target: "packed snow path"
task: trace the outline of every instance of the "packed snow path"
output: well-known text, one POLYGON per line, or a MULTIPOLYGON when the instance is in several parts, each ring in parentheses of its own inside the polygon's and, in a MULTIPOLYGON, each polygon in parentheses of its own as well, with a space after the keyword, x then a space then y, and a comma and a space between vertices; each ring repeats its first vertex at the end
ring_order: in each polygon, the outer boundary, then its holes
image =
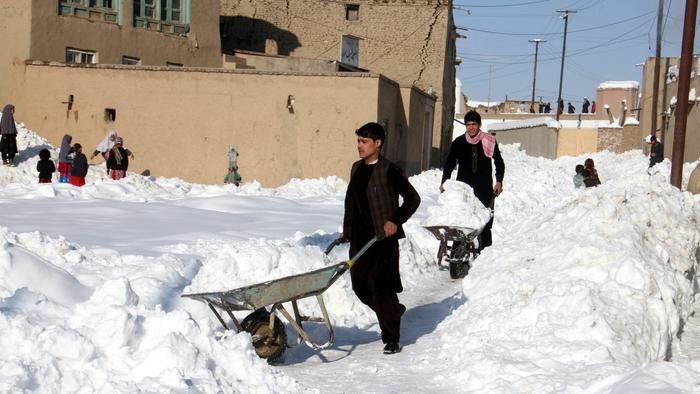
POLYGON ((440 362, 436 362, 433 333, 440 322, 466 301, 462 296, 460 280, 450 280, 448 271, 436 271, 426 276, 425 281, 420 287, 406 289, 400 296, 400 301, 408 307, 402 319, 402 352, 395 355, 382 355, 383 346, 377 324, 363 330, 343 328, 336 333, 336 340, 331 348, 317 353, 302 345, 288 350, 281 369, 298 378, 306 387, 316 387, 319 382, 324 382, 323 392, 396 392, 397 386, 417 388, 421 387, 432 392, 449 392, 454 390, 454 383, 445 377, 446 372, 440 362))

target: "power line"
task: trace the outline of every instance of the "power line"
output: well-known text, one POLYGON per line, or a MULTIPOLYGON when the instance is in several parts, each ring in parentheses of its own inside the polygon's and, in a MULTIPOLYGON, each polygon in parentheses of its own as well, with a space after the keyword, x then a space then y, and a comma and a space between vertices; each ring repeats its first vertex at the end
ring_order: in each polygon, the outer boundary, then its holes
POLYGON ((535 1, 524 2, 520 3, 502 4, 479 5, 459 4, 456 3, 452 6, 457 7, 483 8, 494 8, 515 7, 529 5, 533 4, 544 3, 552 0, 537 0, 535 1))
MULTIPOLYGON (((526 33, 504 32, 493 31, 469 27, 459 27, 455 27, 460 30, 473 31, 491 34, 514 36, 524 36, 551 35, 561 35, 563 32, 547 33, 526 33)), ((650 14, 655 13, 655 11, 651 11, 636 16, 607 24, 593 27, 569 31, 567 34, 583 32, 595 30, 604 28, 620 24, 637 19, 650 14)))

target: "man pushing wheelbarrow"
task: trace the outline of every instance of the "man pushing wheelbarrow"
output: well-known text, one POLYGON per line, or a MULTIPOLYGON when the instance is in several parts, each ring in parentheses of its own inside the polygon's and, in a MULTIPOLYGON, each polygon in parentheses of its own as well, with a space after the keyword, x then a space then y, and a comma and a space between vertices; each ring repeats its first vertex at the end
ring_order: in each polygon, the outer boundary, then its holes
POLYGON ((381 331, 382 341, 385 345, 383 351, 384 355, 401 352, 400 337, 401 318, 406 308, 399 301, 397 294, 403 291, 399 270, 399 249, 398 240, 405 237, 402 226, 417 209, 420 203, 420 197, 400 168, 380 154, 386 135, 382 126, 377 123, 368 123, 356 130, 359 160, 352 165, 351 176, 345 199, 345 209, 342 238, 350 243, 350 256, 354 255, 364 244, 375 236, 379 239, 364 255, 357 260, 351 269, 352 288, 359 299, 376 313, 381 331), (399 206, 399 194, 403 199, 403 203, 399 206))
POLYGON ((354 163, 346 196, 343 234, 328 247, 326 254, 339 242, 350 242, 350 260, 313 271, 227 291, 189 294, 182 296, 205 302, 225 329, 230 329, 221 312, 226 313, 238 332, 245 331, 251 334, 256 352, 260 357, 273 361, 279 359, 288 345, 285 328, 280 317, 284 317, 305 343, 315 349, 327 348, 333 341, 335 335, 321 294, 350 268, 353 290, 360 300, 376 313, 384 345, 383 354, 393 354, 401 351, 400 338, 400 323, 405 307, 399 303, 397 294, 403 290, 399 272, 399 239, 405 237, 402 226, 420 205, 420 197, 400 168, 379 154, 386 136, 382 126, 376 123, 368 123, 356 131, 358 152, 361 160, 354 163), (323 318, 314 320, 325 322, 328 331, 328 341, 318 345, 305 330, 301 321, 312 319, 299 314, 297 300, 312 296, 317 298, 323 318), (232 311, 253 310, 240 324, 232 311), (292 314, 285 308, 284 303, 292 303, 292 314), (399 196, 403 197, 403 203, 399 206, 399 196))

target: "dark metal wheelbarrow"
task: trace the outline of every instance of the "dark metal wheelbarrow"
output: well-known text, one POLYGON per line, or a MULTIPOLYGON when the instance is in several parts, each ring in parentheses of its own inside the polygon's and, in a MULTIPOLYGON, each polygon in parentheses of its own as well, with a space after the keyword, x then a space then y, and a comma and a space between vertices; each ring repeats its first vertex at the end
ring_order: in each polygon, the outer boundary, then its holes
POLYGON ((425 228, 433 234, 440 242, 437 257, 437 264, 441 266, 443 257, 448 264, 451 278, 456 279, 462 278, 467 275, 472 263, 479 254, 482 248, 480 235, 493 216, 492 213, 489 219, 482 227, 476 229, 467 227, 453 226, 426 226, 425 228))
MULTIPOLYGON (((298 342, 303 342, 315 350, 328 348, 334 340, 334 332, 321 294, 337 280, 378 240, 376 236, 366 244, 349 260, 333 265, 305 273, 273 280, 228 291, 186 294, 181 296, 205 302, 225 329, 230 329, 222 317, 220 311, 224 311, 232 321, 237 332, 245 331, 251 334, 256 352, 260 357, 273 361, 280 358, 288 346, 285 327, 278 315, 284 317, 298 335, 298 342), (303 328, 302 321, 317 321, 325 323, 328 333, 328 340, 322 344, 317 344, 303 328), (312 296, 316 296, 323 318, 313 318, 300 315, 297 300, 312 296), (254 310, 240 323, 232 312, 242 310, 254 310), (282 304, 291 301, 293 317, 282 304)), ((325 251, 326 256, 341 241, 337 238, 325 251)))

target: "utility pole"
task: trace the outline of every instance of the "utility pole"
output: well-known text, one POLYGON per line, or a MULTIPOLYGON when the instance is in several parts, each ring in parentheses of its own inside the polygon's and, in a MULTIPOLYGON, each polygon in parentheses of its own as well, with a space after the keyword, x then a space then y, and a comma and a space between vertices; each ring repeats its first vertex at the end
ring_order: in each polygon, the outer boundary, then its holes
POLYGON ((686 0, 683 35, 682 41, 677 100, 672 159, 671 178, 671 184, 680 189, 682 181, 682 170, 684 158, 685 142, 690 84, 690 76, 693 64, 693 52, 698 0, 686 0))
POLYGON ((560 115, 564 110, 562 102, 561 104, 562 89, 563 83, 564 67, 566 50, 566 46, 568 23, 568 17, 570 13, 576 13, 576 11, 568 10, 557 10, 557 12, 565 14, 561 17, 565 20, 563 41, 562 56, 561 62, 560 77, 558 94, 557 105, 557 112, 556 119, 558 122, 560 115))
POLYGON ((657 32, 656 49, 653 80, 652 100, 650 114, 651 112, 651 127, 650 134, 656 136, 658 111, 659 82, 660 66, 661 45, 662 35, 663 11, 663 6, 664 0, 659 0, 657 19, 657 32))
POLYGON ((488 86, 488 95, 487 104, 487 108, 490 107, 491 84, 492 66, 493 65, 489 65, 489 69, 488 86))
POLYGON ((547 41, 538 38, 534 39, 531 39, 527 42, 535 42, 535 52, 534 69, 533 82, 531 100, 530 112, 532 113, 539 112, 534 110, 535 89, 536 83, 537 67, 538 53, 538 49, 540 42, 545 42, 547 41))
POLYGON ((667 91, 667 86, 666 79, 668 75, 669 69, 669 59, 667 56, 665 59, 665 64, 663 76, 664 80, 662 85, 663 87, 662 91, 661 106, 662 111, 661 112, 661 141, 665 143, 666 139, 666 133, 668 125, 667 119, 670 115, 666 113, 667 91))

